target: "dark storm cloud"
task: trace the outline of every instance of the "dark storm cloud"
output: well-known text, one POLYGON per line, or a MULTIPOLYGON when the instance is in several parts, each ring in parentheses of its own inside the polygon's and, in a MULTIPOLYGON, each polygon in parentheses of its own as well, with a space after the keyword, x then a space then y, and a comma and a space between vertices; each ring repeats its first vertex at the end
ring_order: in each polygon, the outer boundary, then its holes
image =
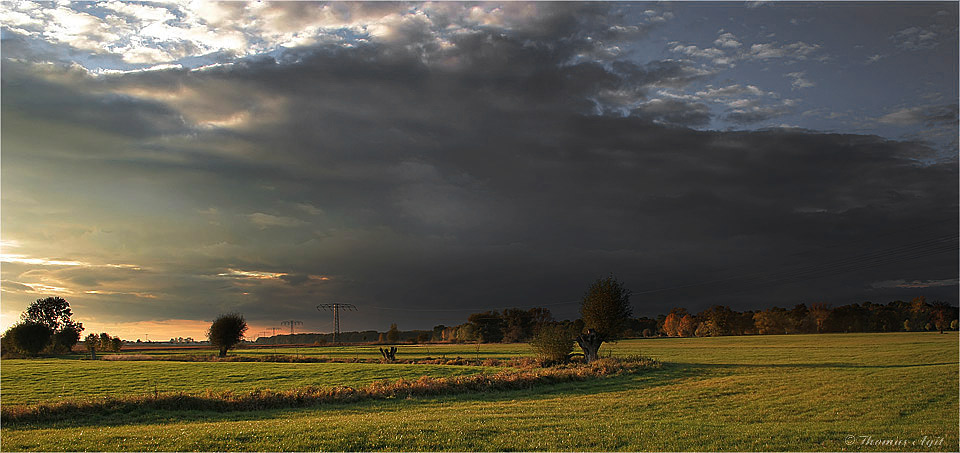
MULTIPOLYGON (((479 28, 449 38, 451 47, 413 46, 436 38, 423 30, 398 33, 390 43, 369 43, 353 47, 319 46, 200 71, 166 70, 101 77, 55 75, 27 64, 4 61, 4 82, 17 83, 19 93, 3 97, 3 112, 96 128, 120 137, 150 138, 140 143, 104 147, 97 159, 69 156, 46 167, 57 173, 89 174, 87 191, 105 187, 102 202, 114 208, 95 221, 143 232, 124 241, 117 254, 136 248, 145 267, 140 286, 161 289, 144 298, 116 294, 84 299, 89 309, 106 313, 112 304, 125 302, 126 316, 163 317, 165 313, 202 320, 218 312, 240 310, 250 319, 274 320, 314 315, 312 305, 326 300, 363 306, 365 321, 345 326, 380 328, 395 320, 405 329, 461 321, 466 314, 442 315, 401 309, 526 307, 575 301, 592 279, 614 272, 637 292, 840 259, 954 232, 957 213, 956 165, 922 164, 913 157, 931 152, 921 144, 863 136, 778 129, 752 132, 696 131, 682 126, 706 124, 711 115, 703 104, 648 99, 652 87, 682 86, 703 75, 683 61, 617 62, 571 61, 585 47, 584 23, 609 30, 607 15, 575 16, 562 3, 550 14, 502 33, 479 28), (162 181, 144 195, 178 200, 152 222, 135 216, 144 204, 133 189, 150 180, 162 181), (631 101, 642 105, 627 116, 614 114, 605 106, 629 106, 631 101), (115 174, 127 175, 126 181, 98 181, 115 174)), ((955 254, 943 254, 815 280, 790 279, 780 285, 733 279, 727 286, 662 292, 636 297, 637 314, 654 314, 682 304, 694 310, 719 302, 742 308, 816 301, 844 302, 870 298, 882 302, 901 293, 873 282, 945 280, 957 276, 955 254)), ((5 147, 5 181, 11 164, 27 167, 43 158, 48 148, 22 145, 47 140, 41 130, 20 130, 15 147, 5 147)), ((90 272, 60 276, 77 284, 110 286, 107 279, 90 272)), ((551 306, 561 318, 575 316, 576 304, 551 306)), ((730 120, 746 122, 766 113, 759 107, 730 120)), ((937 296, 955 298, 955 287, 940 287, 937 296)))

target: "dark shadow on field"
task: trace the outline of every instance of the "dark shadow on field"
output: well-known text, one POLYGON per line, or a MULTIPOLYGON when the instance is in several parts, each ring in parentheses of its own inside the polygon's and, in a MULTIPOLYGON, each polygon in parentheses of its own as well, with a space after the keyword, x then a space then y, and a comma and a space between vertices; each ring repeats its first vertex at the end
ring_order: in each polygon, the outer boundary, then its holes
POLYGON ((330 411, 330 415, 347 414, 371 414, 423 407, 441 407, 447 404, 469 402, 485 403, 530 401, 608 393, 669 385, 691 377, 703 375, 707 370, 697 371, 694 367, 678 364, 665 364, 662 368, 635 374, 622 375, 583 381, 540 385, 524 389, 491 391, 377 400, 368 400, 349 403, 330 403, 294 408, 267 409, 255 411, 227 411, 223 412, 192 410, 152 410, 134 407, 98 414, 85 414, 63 419, 38 422, 3 422, 3 431, 49 428, 128 426, 167 423, 211 423, 237 421, 269 421, 273 423, 290 414, 314 411, 330 411))

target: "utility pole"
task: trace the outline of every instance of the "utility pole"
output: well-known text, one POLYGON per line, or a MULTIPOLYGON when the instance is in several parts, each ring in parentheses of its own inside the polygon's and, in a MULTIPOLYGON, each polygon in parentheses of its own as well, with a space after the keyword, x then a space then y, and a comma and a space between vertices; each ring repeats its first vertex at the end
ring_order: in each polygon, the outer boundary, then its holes
POLYGON ((272 328, 272 335, 275 336, 276 334, 276 330, 279 328, 274 327, 270 327, 271 330, 272 328))
POLYGON ((340 332, 339 319, 339 310, 342 309, 350 311, 357 311, 357 307, 355 305, 346 303, 330 303, 328 304, 321 304, 317 305, 318 311, 333 311, 334 315, 334 334, 333 341, 336 345, 338 341, 340 332))
POLYGON ((284 325, 289 325, 290 327, 290 334, 293 335, 294 333, 294 326, 297 325, 303 325, 302 321, 294 320, 291 320, 287 321, 282 321, 281 324, 284 325))

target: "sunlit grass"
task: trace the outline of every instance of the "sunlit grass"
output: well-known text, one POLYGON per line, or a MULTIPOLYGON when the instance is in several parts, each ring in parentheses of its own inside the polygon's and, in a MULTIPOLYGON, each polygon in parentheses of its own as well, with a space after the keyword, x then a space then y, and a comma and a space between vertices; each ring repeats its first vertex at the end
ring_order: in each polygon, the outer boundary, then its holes
POLYGON ((261 389, 283 390, 306 386, 330 387, 335 386, 362 386, 377 380, 415 379, 425 375, 438 377, 497 372, 498 368, 484 367, 393 364, 387 366, 371 363, 174 362, 158 361, 94 361, 47 359, 4 359, 0 368, 0 401, 3 405, 54 402, 58 400, 109 396, 148 395, 159 393, 196 393, 208 390, 218 391, 227 390, 239 392, 261 389))
MULTIPOLYGON (((782 450, 801 451, 884 450, 958 451, 958 354, 958 334, 897 333, 633 340, 610 345, 609 352, 615 355, 642 354, 667 362, 656 372, 508 391, 332 405, 321 408, 218 413, 189 411, 130 413, 93 420, 76 420, 40 425, 4 426, 1 432, 3 450, 550 450, 554 451, 635 450, 782 450), (896 448, 861 445, 859 436, 915 442, 925 436, 945 439, 938 445, 910 445, 896 448), (854 444, 847 445, 847 436, 854 436, 854 444)), ((523 345, 496 345, 489 350, 521 350, 523 345)), ((451 345, 449 351, 470 349, 451 345)))

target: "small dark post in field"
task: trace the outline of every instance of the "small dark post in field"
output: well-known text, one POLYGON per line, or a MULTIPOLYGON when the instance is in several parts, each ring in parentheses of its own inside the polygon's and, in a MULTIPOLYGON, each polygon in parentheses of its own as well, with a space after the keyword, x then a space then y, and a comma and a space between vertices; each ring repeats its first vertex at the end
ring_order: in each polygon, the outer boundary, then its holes
POLYGON ((391 361, 396 361, 395 355, 396 357, 397 347, 393 346, 388 349, 381 347, 379 349, 384 359, 391 361))

